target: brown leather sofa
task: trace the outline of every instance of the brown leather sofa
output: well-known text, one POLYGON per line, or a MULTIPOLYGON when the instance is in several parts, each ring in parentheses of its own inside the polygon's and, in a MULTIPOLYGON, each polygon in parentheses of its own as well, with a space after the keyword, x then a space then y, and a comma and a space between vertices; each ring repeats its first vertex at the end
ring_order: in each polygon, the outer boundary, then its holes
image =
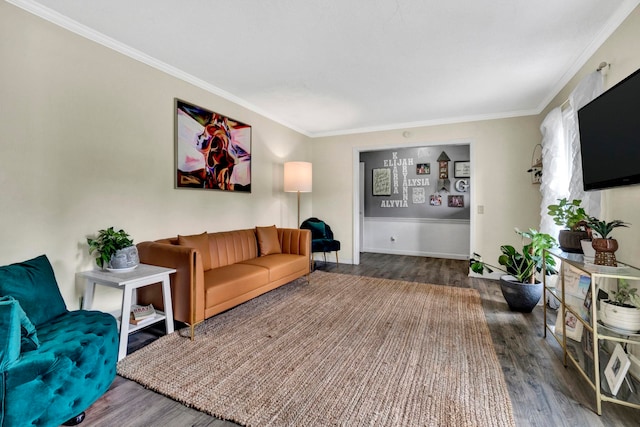
MULTIPOLYGON (((190 325, 193 340, 194 326, 206 319, 305 275, 310 274, 311 234, 308 230, 281 228, 273 226, 250 229, 185 236, 142 242, 137 245, 141 263, 174 268, 177 272, 171 275, 171 285, 174 319, 190 325)), ((161 286, 156 285, 137 289, 138 304, 151 304, 163 310, 161 286)))

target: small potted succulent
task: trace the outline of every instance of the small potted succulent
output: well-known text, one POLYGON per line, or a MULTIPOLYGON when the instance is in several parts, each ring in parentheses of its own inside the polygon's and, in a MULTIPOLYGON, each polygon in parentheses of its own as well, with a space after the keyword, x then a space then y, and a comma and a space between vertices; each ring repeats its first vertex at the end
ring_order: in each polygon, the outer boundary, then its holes
POLYGON ((635 333, 640 330, 640 297, 637 293, 637 288, 631 288, 628 282, 623 279, 619 279, 617 291, 609 291, 610 295, 609 299, 603 300, 601 302, 600 318, 605 325, 614 328, 620 329, 628 332, 635 333))
POLYGON ((620 227, 628 227, 629 224, 619 220, 614 220, 610 222, 607 222, 594 217, 589 217, 587 224, 597 236, 592 239, 592 245, 595 252, 595 264, 600 265, 617 267, 617 261, 614 253, 618 248, 618 244, 617 240, 609 236, 613 229, 620 227))
POLYGON ((87 238, 87 242, 89 246, 89 254, 96 253, 96 262, 98 266, 103 269, 114 270, 130 270, 136 267, 139 263, 137 248, 133 245, 133 241, 129 235, 122 229, 115 231, 113 227, 105 229, 99 230, 97 239, 87 238))
POLYGON ((556 240, 551 236, 545 233, 541 233, 533 229, 525 232, 515 229, 516 233, 530 242, 523 245, 521 253, 510 245, 504 245, 500 247, 502 253, 497 260, 502 267, 497 267, 483 262, 480 255, 474 253, 470 260, 470 267, 473 272, 480 274, 493 272, 492 267, 507 274, 500 277, 501 290, 510 310, 528 313, 536 306, 542 295, 543 285, 536 277, 536 273, 542 272, 544 268, 547 274, 555 274, 555 259, 549 255, 544 253, 544 249, 550 249, 556 246, 556 240))
POLYGON ((591 231, 587 224, 589 217, 581 206, 581 200, 577 199, 569 201, 566 198, 558 199, 558 204, 552 204, 547 207, 548 213, 553 219, 556 225, 564 227, 559 233, 558 238, 559 247, 565 252, 578 253, 583 253, 583 240, 591 241, 591 231))

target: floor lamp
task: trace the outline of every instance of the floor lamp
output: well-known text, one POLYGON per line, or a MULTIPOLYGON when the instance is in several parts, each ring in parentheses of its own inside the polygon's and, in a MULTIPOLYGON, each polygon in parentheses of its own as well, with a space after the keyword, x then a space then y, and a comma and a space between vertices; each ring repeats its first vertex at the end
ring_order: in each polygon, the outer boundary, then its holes
POLYGON ((297 219, 297 226, 299 229, 300 223, 300 192, 312 192, 312 163, 308 162, 286 162, 284 165, 284 192, 297 192, 297 210, 298 214, 297 219))

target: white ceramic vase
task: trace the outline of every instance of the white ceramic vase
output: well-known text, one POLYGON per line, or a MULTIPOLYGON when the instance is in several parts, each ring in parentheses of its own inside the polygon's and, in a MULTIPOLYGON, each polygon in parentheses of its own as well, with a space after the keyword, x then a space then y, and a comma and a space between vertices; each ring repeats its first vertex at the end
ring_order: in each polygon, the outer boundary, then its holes
POLYGON ((595 250, 592 245, 592 241, 589 239, 584 239, 582 240, 581 241, 581 246, 583 251, 584 257, 584 261, 588 263, 594 263, 595 257, 595 250))
POLYGON ((601 301, 600 316, 601 321, 607 326, 634 333, 640 331, 640 309, 633 307, 623 307, 609 303, 609 299, 601 301))
POLYGON ((139 257, 136 245, 117 250, 115 254, 112 255, 109 265, 110 269, 128 269, 136 267, 139 263, 139 257))

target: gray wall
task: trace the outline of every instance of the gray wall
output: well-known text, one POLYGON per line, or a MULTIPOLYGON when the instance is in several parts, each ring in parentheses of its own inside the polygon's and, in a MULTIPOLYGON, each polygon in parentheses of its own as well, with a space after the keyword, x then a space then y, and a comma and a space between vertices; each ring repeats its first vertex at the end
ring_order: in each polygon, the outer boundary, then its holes
POLYGON ((365 163, 365 217, 389 217, 451 219, 470 219, 470 200, 471 182, 470 178, 454 178, 454 161, 470 161, 469 145, 434 145, 422 147, 401 148, 396 150, 388 150, 364 152, 360 154, 360 161, 365 163), (373 195, 373 169, 389 169, 390 177, 390 196, 373 195), (448 163, 449 191, 438 188, 439 177, 438 172, 439 164, 437 160, 443 151, 452 160, 448 163), (448 207, 448 196, 461 196, 465 207, 448 207), (455 184, 461 179, 465 179, 469 187, 464 191, 458 191, 455 184), (440 196, 442 205, 436 206, 430 204, 431 195, 440 196), (430 164, 428 173, 418 174, 419 164, 430 164))

